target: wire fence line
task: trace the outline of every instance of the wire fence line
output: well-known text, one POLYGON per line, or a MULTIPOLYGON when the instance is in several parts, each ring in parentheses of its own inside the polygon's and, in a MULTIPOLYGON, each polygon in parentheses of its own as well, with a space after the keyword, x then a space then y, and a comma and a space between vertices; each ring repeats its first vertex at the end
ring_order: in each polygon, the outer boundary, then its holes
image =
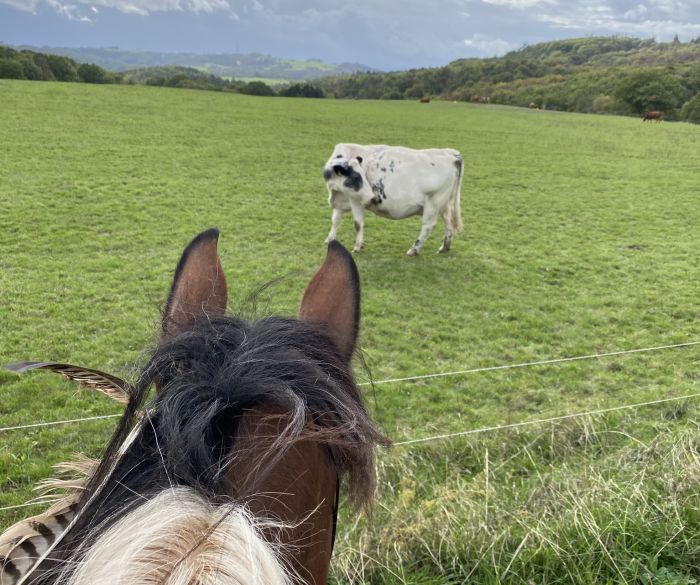
MULTIPOLYGON (((535 419, 502 425, 487 426, 469 430, 395 442, 393 446, 407 446, 465 436, 555 422, 565 420, 597 415, 616 411, 633 409, 665 403, 700 398, 700 392, 690 394, 637 403, 623 405, 539 419, 535 419)), ((449 372, 375 381, 374 384, 381 384, 422 379, 482 372, 568 362, 646 352, 700 345, 700 341, 691 342, 645 348, 546 360, 449 372)), ((121 414, 114 414, 57 421, 53 421, 0 428, 0 432, 14 430, 114 418, 121 416, 121 414)), ((45 505, 46 501, 35 501, 16 505, 0 507, 0 512, 36 506, 45 505)), ((359 385, 370 385, 369 381, 359 385)))
POLYGON ((584 355, 526 362, 515 364, 510 364, 477 368, 447 372, 421 375, 400 378, 396 378, 360 383, 359 386, 376 385, 406 381, 410 381, 484 372, 520 368, 586 360, 598 359, 608 357, 670 349, 689 347, 693 346, 700 345, 700 341, 682 343, 634 349, 584 355))
POLYGON ((691 399, 700 397, 700 392, 697 393, 673 397, 638 403, 622 405, 600 409, 551 417, 542 419, 536 419, 501 425, 497 425, 457 432, 438 435, 422 438, 406 440, 392 443, 395 446, 403 446, 440 440, 470 435, 541 424, 601 414, 628 409, 634 409, 654 405, 671 402, 691 399))
POLYGON ((106 419, 114 418, 122 416, 121 414, 113 414, 109 415, 104 415, 80 418, 64 420, 41 422, 24 425, 20 425, 0 428, 0 432, 17 430, 41 427, 53 426, 58 425, 81 422, 106 419))
MULTIPOLYGON (((700 392, 697 393, 661 399, 594 410, 540 419, 536 419, 501 425, 497 425, 421 438, 395 442, 392 446, 407 446, 465 436, 542 424, 577 418, 602 414, 621 410, 638 408, 670 402, 700 398, 700 392)), ((12 506, 0 507, 0 512, 35 506, 45 505, 46 501, 36 501, 12 506)))
MULTIPOLYGON (((408 381, 412 381, 485 372, 547 365, 617 356, 696 346, 700 345, 700 341, 693 341, 681 343, 617 351, 551 359, 476 368, 454 371, 372 381, 359 383, 358 386, 378 385, 408 381)), ((0 433, 9 431, 52 426, 96 420, 115 418, 122 414, 105 415, 55 421, 40 422, 6 427, 0 427, 0 433)), ((616 408, 630 408, 635 407, 630 405, 616 408)))

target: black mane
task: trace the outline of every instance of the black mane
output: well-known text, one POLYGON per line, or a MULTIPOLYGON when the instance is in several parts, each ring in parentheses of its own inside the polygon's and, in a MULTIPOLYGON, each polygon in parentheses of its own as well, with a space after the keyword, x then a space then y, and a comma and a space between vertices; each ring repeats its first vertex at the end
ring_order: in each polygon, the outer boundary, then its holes
POLYGON ((212 500, 220 493, 239 417, 253 407, 271 407, 288 415, 291 421, 284 436, 275 441, 275 448, 289 446, 311 427, 329 447, 340 479, 348 479, 351 499, 358 505, 369 502, 375 487, 373 448, 376 443, 387 444, 366 412, 361 395, 341 354, 332 341, 311 323, 289 318, 272 317, 250 322, 239 318, 220 316, 198 320, 191 329, 164 341, 157 347, 140 376, 135 392, 96 472, 87 486, 80 504, 80 518, 53 556, 58 560, 67 557, 88 533, 93 538, 106 525, 115 521, 143 500, 173 485, 188 485, 212 500), (121 456, 126 440, 135 425, 139 425, 138 435, 121 456), (145 404, 150 388, 155 384, 159 390, 153 400, 145 404))

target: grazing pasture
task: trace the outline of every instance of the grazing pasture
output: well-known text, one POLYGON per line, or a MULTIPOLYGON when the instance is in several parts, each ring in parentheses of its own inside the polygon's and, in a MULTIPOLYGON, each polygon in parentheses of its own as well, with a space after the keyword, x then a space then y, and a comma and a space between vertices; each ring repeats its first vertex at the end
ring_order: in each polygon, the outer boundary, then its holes
MULTIPOLYGON (((462 194, 464 230, 447 255, 404 256, 405 241, 414 236, 421 219, 393 222, 367 215, 372 237, 357 260, 363 287, 362 357, 376 380, 700 340, 700 206, 698 199, 700 128, 683 124, 639 125, 639 119, 588 116, 472 104, 271 99, 172 89, 1 81, 0 92, 0 361, 51 360, 82 364, 129 378, 145 357, 139 351, 156 337, 160 308, 179 250, 201 229, 218 225, 231 288, 230 306, 249 312, 295 314, 300 290, 325 254, 323 243, 331 215, 321 171, 330 149, 338 142, 402 144, 414 148, 448 146, 460 150, 465 161, 462 194)), ((697 578, 700 543, 700 436, 697 398, 396 448, 379 456, 379 499, 371 521, 341 514, 332 570, 336 583, 690 583, 697 578)), ((373 417, 396 441, 700 393, 700 346, 588 360, 365 387, 373 417)), ((31 486, 76 451, 97 457, 116 420, 105 420, 0 432, 0 508, 20 504, 32 496, 31 486)), ((47 374, 19 377, 0 372, 0 427, 117 413, 114 403, 47 374)), ((0 511, 2 527, 40 507, 0 511)), ((355 235, 347 218, 338 237, 349 246, 355 235)), ((359 360, 355 370, 361 381, 368 377, 359 360)))

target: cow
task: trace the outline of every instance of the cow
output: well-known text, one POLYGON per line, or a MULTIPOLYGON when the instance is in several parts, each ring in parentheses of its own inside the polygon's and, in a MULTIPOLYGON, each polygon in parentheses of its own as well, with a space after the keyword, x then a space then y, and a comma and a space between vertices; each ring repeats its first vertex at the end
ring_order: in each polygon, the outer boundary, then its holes
POLYGON ((420 103, 430 103, 430 98, 428 97, 424 97, 419 100, 420 103))
POLYGON ((663 113, 660 111, 646 111, 642 119, 643 122, 649 120, 654 120, 658 122, 662 121, 663 117, 663 113))
POLYGON ((325 242, 335 240, 344 211, 351 211, 356 229, 356 237, 353 252, 360 253, 364 246, 364 213, 366 208, 383 218, 400 219, 422 214, 422 227, 418 238, 407 252, 407 256, 417 256, 435 225, 440 214, 443 218, 445 229, 444 239, 437 253, 446 252, 450 249, 453 235, 461 231, 460 188, 463 169, 463 161, 459 151, 450 148, 417 150, 404 147, 380 145, 337 144, 323 171, 329 194, 329 204, 332 209, 332 226, 325 242))

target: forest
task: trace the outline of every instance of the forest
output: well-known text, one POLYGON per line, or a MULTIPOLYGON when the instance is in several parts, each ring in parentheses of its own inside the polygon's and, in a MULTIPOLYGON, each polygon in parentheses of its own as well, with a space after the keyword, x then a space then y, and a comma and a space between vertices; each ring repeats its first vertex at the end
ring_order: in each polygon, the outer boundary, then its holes
POLYGON ((589 37, 546 42, 520 48, 501 57, 460 59, 441 67, 384 73, 378 72, 353 73, 273 86, 261 80, 245 81, 222 77, 191 67, 175 65, 143 68, 120 72, 110 72, 94 64, 78 63, 71 58, 0 46, 0 78, 98 83, 127 83, 222 91, 265 96, 399 100, 434 99, 494 104, 596 114, 639 115, 650 110, 662 111, 665 119, 700 123, 700 37, 685 43, 675 38, 670 43, 629 37, 589 37))
POLYGON ((427 98, 497 104, 586 113, 637 115, 649 110, 662 110, 665 118, 700 122, 700 37, 684 44, 676 38, 670 42, 624 37, 589 37, 548 42, 523 47, 498 58, 457 60, 443 67, 410 70, 383 74, 376 73, 356 74, 317 81, 328 96, 339 98, 382 99, 416 99, 427 98))

